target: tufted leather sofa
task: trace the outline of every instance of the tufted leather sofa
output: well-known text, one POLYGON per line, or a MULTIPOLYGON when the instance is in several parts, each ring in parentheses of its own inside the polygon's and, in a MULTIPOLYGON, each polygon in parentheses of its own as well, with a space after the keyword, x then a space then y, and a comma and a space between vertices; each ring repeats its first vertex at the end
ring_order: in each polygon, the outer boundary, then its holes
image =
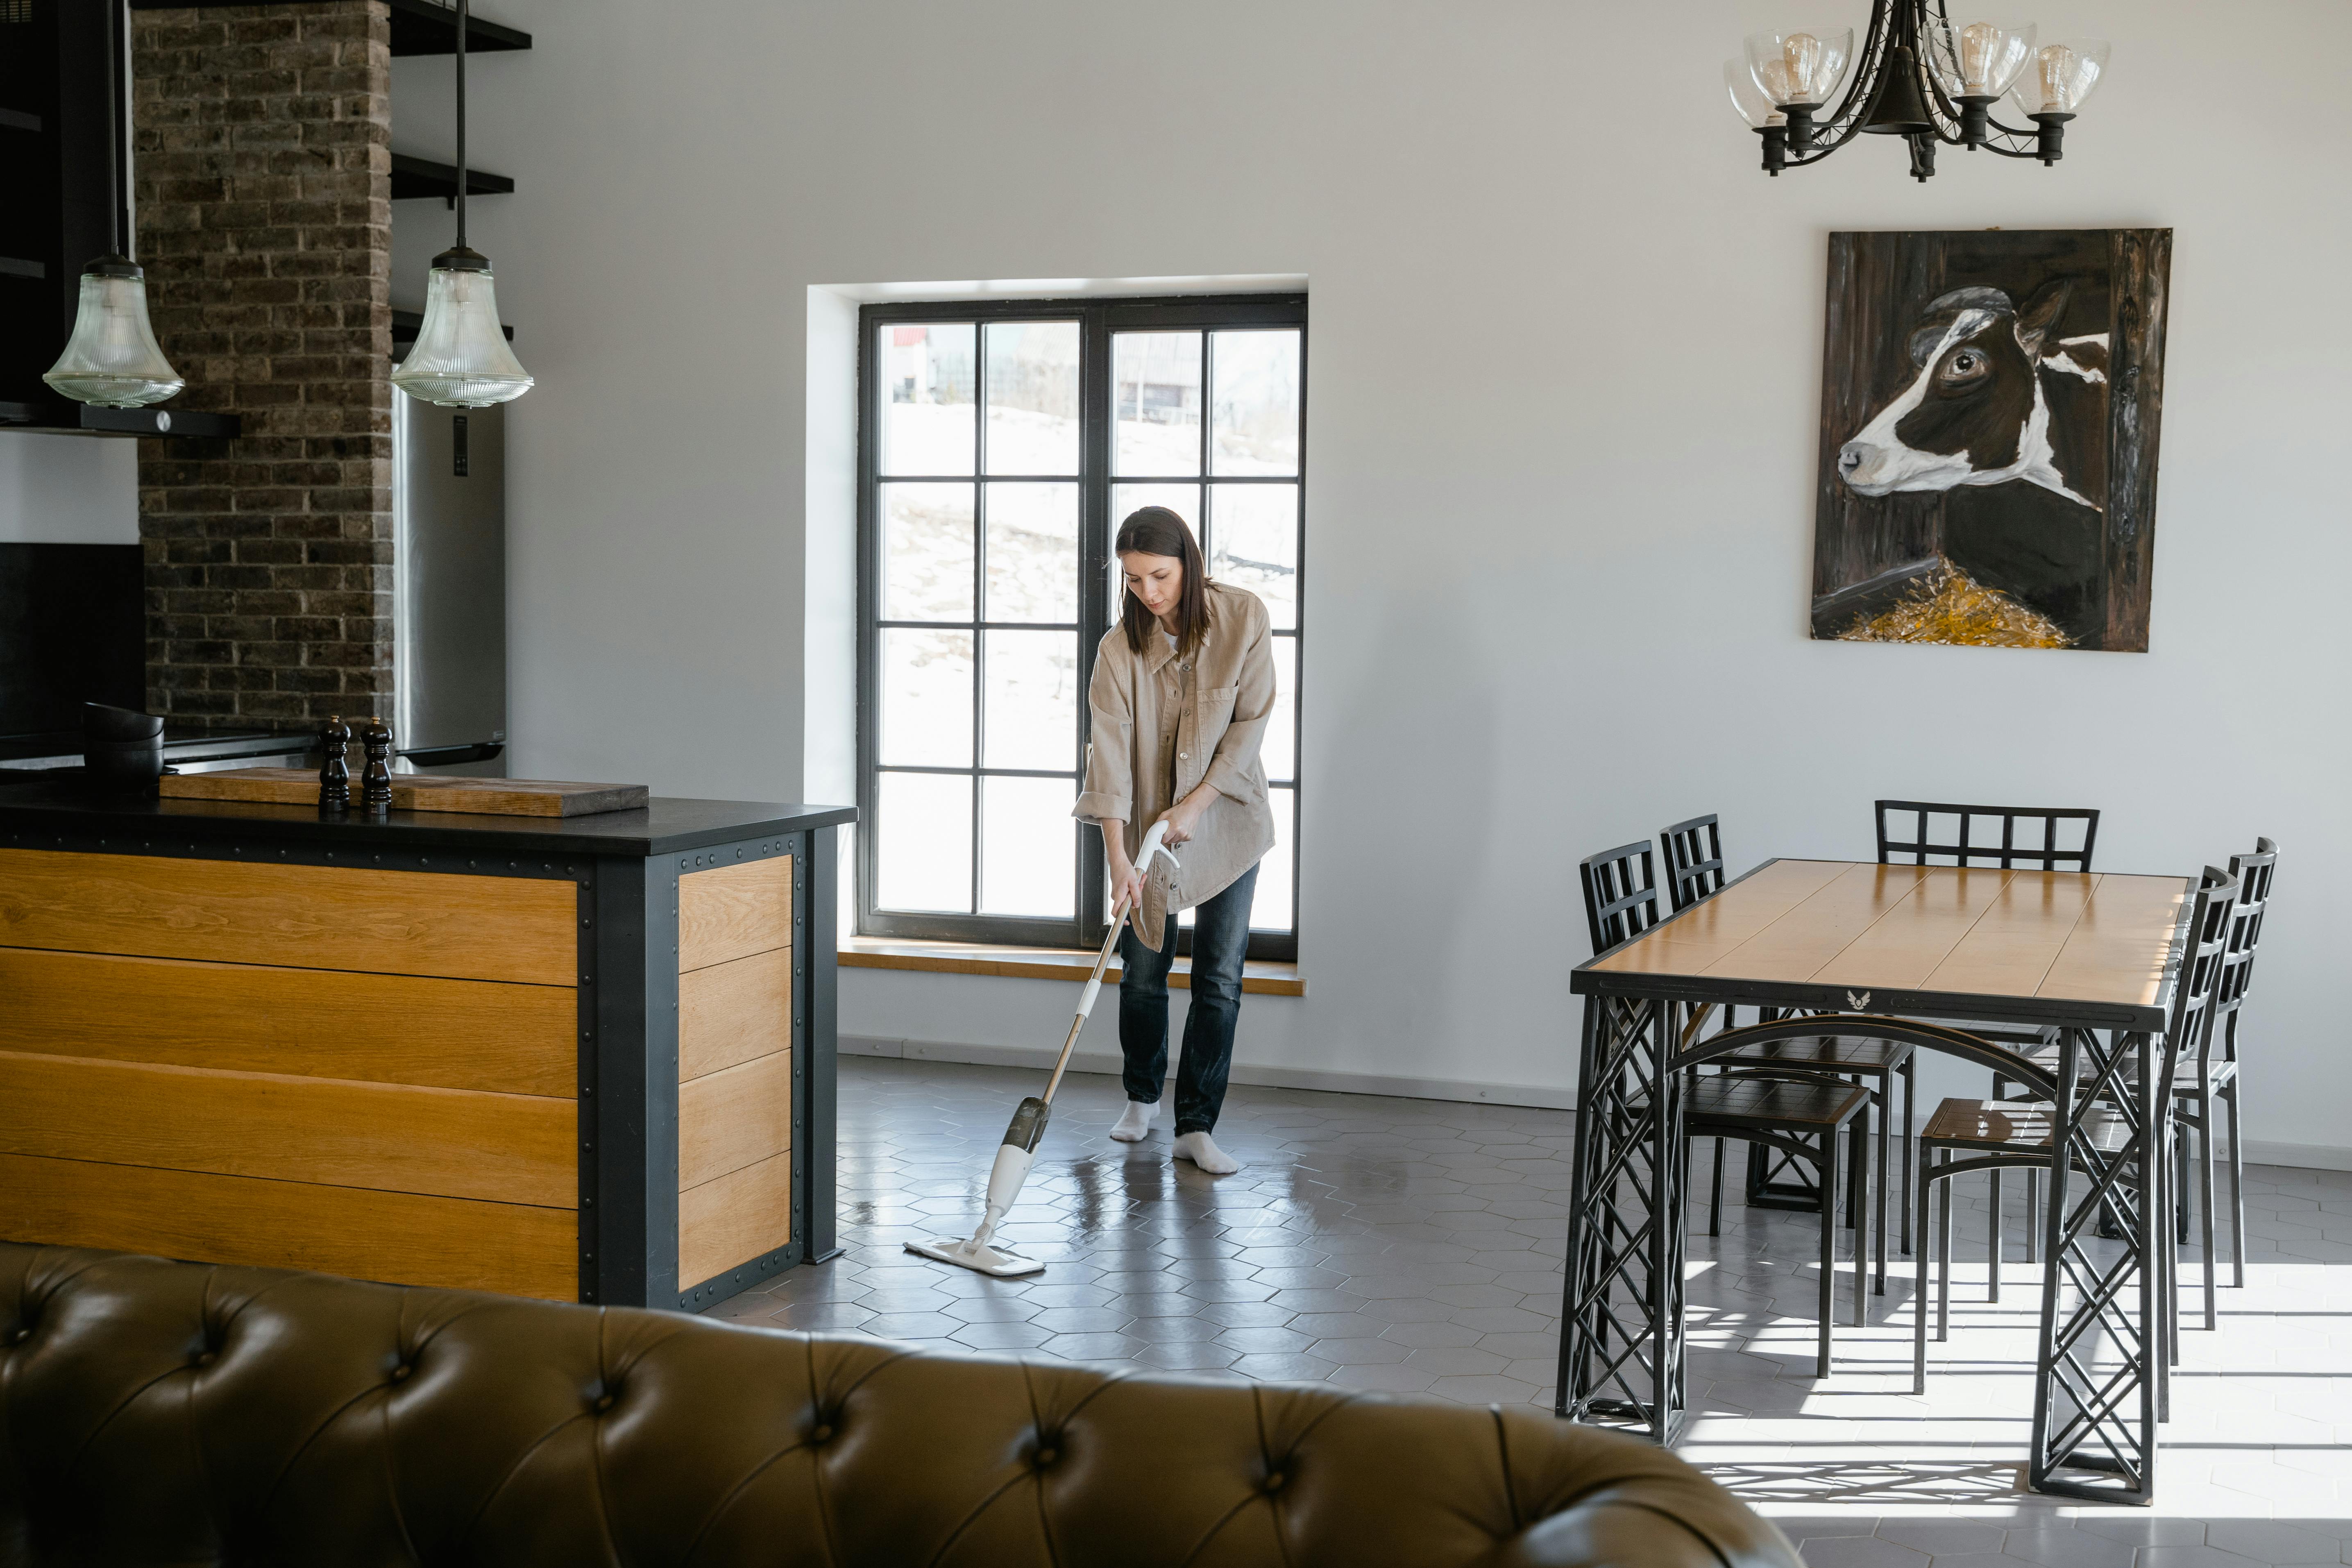
POLYGON ((1075 1568, 1639 1564, 1648 1568, 1797 1568, 1795 1555, 1773 1528, 1669 1453, 1535 1413, 1399 1402, 1318 1387, 1108 1373, 1009 1359, 935 1356, 870 1340, 755 1331, 689 1318, 0 1242, 0 1565, 299 1564, 310 1568, 463 1564, 911 1568, 1012 1564, 1075 1568))

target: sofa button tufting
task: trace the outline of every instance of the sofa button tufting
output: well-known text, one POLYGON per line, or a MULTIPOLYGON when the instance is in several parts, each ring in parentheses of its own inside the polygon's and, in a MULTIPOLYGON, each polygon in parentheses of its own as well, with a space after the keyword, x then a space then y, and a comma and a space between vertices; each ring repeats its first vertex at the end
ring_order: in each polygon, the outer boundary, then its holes
POLYGON ((205 1351, 195 1356, 194 1364, 200 1368, 207 1368, 214 1364, 216 1359, 215 1354, 210 1351, 205 1351))
POLYGON ((822 1444, 829 1441, 835 1433, 832 1426, 820 1424, 811 1431, 811 1439, 813 1443, 822 1444))
POLYGON ((1279 1491, 1286 1482, 1286 1477, 1284 1472, 1276 1470, 1269 1473, 1265 1479, 1264 1488, 1268 1492, 1279 1491))
POLYGON ((1058 1459, 1058 1450, 1051 1447, 1044 1447, 1037 1450, 1034 1458, 1036 1465, 1040 1468, 1050 1466, 1058 1459))
POLYGON ((615 1396, 608 1393, 599 1397, 594 1403, 593 1408, 600 1413, 609 1411, 615 1404, 615 1396))
POLYGON ((404 1363, 395 1367, 391 1373, 392 1380, 396 1383, 404 1382, 412 1376, 415 1369, 411 1364, 404 1363))
POLYGON ((19 1326, 8 1335, 7 1342, 12 1345, 24 1344, 32 1337, 31 1328, 19 1326))

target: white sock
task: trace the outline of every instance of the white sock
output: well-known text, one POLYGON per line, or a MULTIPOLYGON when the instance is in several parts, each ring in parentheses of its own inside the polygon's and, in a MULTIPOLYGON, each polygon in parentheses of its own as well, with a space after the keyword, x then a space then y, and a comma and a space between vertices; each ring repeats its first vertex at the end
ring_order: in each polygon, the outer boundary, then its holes
POLYGON ((1240 1163, 1218 1147, 1206 1131, 1195 1131, 1180 1135, 1174 1141, 1172 1156, 1190 1160, 1204 1172, 1213 1174, 1233 1173, 1240 1169, 1240 1163))
POLYGON ((1150 1124, 1158 1108, 1156 1102, 1149 1103, 1129 1100, 1122 1115, 1108 1133, 1113 1140, 1128 1142, 1140 1142, 1148 1136, 1150 1124))

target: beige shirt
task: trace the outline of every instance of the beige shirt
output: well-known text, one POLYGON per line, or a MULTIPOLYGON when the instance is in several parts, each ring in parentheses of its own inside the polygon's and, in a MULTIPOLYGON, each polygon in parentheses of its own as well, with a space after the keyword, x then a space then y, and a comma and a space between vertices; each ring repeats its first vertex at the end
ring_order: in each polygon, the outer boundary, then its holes
POLYGON ((1131 860, 1151 822, 1205 781, 1218 792, 1186 844, 1176 847, 1181 871, 1155 858, 1135 921, 1139 936, 1154 950, 1161 946, 1168 912, 1197 906, 1226 889, 1275 846, 1276 835, 1260 748, 1276 697, 1267 611, 1254 594, 1213 584, 1207 589, 1210 620, 1202 644, 1190 658, 1180 658, 1156 627, 1141 655, 1130 650, 1123 626, 1115 624, 1100 642, 1090 689, 1092 727, 1084 788, 1073 814, 1083 820, 1124 822, 1124 844, 1131 860))

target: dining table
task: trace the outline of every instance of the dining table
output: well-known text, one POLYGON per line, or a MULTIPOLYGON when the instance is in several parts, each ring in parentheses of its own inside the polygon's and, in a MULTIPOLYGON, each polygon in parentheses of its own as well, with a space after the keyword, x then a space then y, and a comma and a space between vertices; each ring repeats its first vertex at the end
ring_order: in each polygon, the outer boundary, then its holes
POLYGON ((2154 1499, 2157 1426, 2165 1413, 2168 1262, 2157 1241, 2163 1186, 2168 1008, 2199 891, 2187 877, 1781 858, 1770 860, 1573 970, 1570 991, 1583 999, 1557 1414, 1676 1443, 1688 1415, 1685 1310, 1688 1163, 1680 1100, 1689 1073, 1710 1058, 1732 1008, 1760 1009, 1759 1019, 1797 1020, 1822 1037, 1905 1037, 1987 1067, 2060 1108, 2042 1232, 2042 1293, 2028 1482, 2035 1490, 2096 1500, 2146 1503, 2154 1499))

